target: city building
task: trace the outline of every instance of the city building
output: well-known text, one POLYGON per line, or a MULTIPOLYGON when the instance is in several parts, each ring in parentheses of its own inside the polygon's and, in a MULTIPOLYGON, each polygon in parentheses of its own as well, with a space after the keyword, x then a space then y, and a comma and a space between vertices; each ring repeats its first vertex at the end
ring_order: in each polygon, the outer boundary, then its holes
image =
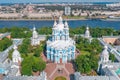
POLYGON ((120 3, 113 3, 111 4, 106 4, 107 7, 120 7, 120 3))
POLYGON ((58 25, 56 21, 54 23, 52 30, 52 36, 49 40, 48 38, 47 44, 47 48, 46 46, 47 52, 47 59, 52 61, 56 63, 67 63, 67 61, 69 61, 73 59, 75 59, 75 49, 76 49, 75 45, 75 41, 69 37, 69 27, 67 22, 66 20, 64 24, 62 18, 63 17, 59 17, 59 20, 58 25))
POLYGON ((79 16, 81 12, 81 10, 75 9, 77 10, 72 10, 72 15, 75 16, 79 16))
POLYGON ((71 15, 71 7, 70 6, 66 6, 65 9, 65 15, 68 15, 66 16, 71 15))

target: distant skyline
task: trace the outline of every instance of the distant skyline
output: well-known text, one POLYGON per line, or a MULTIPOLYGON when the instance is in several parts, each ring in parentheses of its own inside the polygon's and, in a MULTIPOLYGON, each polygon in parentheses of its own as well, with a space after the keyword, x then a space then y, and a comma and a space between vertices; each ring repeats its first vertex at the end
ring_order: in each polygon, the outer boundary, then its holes
POLYGON ((34 3, 47 2, 120 2, 120 0, 0 0, 0 3, 34 3))

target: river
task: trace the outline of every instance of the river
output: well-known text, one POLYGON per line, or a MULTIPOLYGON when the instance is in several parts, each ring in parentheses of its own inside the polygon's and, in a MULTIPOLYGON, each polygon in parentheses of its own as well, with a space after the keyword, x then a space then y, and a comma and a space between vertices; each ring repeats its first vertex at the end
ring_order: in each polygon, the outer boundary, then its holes
MULTIPOLYGON (((0 20, 0 28, 7 27, 11 27, 15 26, 20 27, 27 27, 32 28, 34 24, 37 28, 44 27, 52 27, 54 22, 55 21, 50 20, 52 21, 48 20, 0 20)), ((68 23, 70 27, 77 27, 89 25, 87 26, 92 27, 102 27, 103 28, 108 27, 113 28, 117 30, 119 29, 120 31, 120 20, 116 21, 113 21, 109 20, 111 21, 99 20, 69 20, 68 23)))

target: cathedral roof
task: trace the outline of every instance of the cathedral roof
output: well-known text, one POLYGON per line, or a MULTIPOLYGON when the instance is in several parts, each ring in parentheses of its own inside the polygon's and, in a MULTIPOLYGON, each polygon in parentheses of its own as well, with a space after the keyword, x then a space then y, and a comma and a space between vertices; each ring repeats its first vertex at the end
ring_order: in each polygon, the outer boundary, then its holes
POLYGON ((64 28, 64 24, 57 24, 56 28, 60 30, 63 30, 64 28))
POLYGON ((53 28, 60 30, 63 30, 64 28, 68 28, 68 24, 66 20, 64 25, 62 17, 59 17, 58 25, 56 21, 54 23, 53 28))
POLYGON ((60 40, 52 42, 49 42, 48 40, 48 45, 54 48, 59 49, 64 49, 70 47, 68 46, 73 46, 75 42, 73 41, 75 40, 69 39, 68 41, 60 40))

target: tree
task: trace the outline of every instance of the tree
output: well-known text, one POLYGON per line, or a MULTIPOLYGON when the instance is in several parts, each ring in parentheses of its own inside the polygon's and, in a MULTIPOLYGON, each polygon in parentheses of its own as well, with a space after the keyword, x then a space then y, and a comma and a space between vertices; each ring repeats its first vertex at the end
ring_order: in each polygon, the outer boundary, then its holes
POLYGON ((78 56, 75 60, 76 66, 77 66, 77 70, 82 73, 87 73, 91 71, 91 67, 89 63, 89 60, 88 55, 82 55, 78 56))
POLYGON ((23 60, 21 65, 22 67, 21 71, 22 75, 28 75, 28 76, 32 75, 32 68, 31 67, 33 63, 33 57, 32 56, 28 56, 23 59, 25 60, 23 60))
POLYGON ((2 38, 4 39, 0 40, 0 51, 4 51, 6 49, 10 46, 12 45, 12 40, 7 38, 2 38))
POLYGON ((44 61, 38 57, 35 57, 31 55, 27 56, 26 56, 22 63, 22 70, 21 71, 22 75, 28 75, 28 76, 32 75, 32 72, 43 71, 45 69, 46 65, 44 61))
POLYGON ((114 54, 110 53, 109 58, 113 63, 115 60, 116 59, 114 54))
POLYGON ((36 72, 37 71, 41 71, 45 69, 46 65, 44 61, 42 59, 34 57, 34 58, 33 62, 34 60, 32 67, 32 71, 36 72))
POLYGON ((87 74, 91 71, 93 70, 96 71, 98 66, 98 64, 99 56, 98 56, 101 51, 102 51, 102 47, 100 43, 97 39, 93 39, 91 42, 87 39, 85 39, 81 37, 80 37, 76 39, 78 40, 77 41, 76 45, 77 49, 78 49, 82 52, 81 55, 80 55, 75 59, 75 63, 77 68, 77 71, 80 71, 82 73, 87 73, 87 74))
POLYGON ((23 41, 22 45, 19 46, 19 49, 20 53, 25 53, 25 54, 29 53, 30 41, 30 39, 29 38, 25 38, 23 41))

